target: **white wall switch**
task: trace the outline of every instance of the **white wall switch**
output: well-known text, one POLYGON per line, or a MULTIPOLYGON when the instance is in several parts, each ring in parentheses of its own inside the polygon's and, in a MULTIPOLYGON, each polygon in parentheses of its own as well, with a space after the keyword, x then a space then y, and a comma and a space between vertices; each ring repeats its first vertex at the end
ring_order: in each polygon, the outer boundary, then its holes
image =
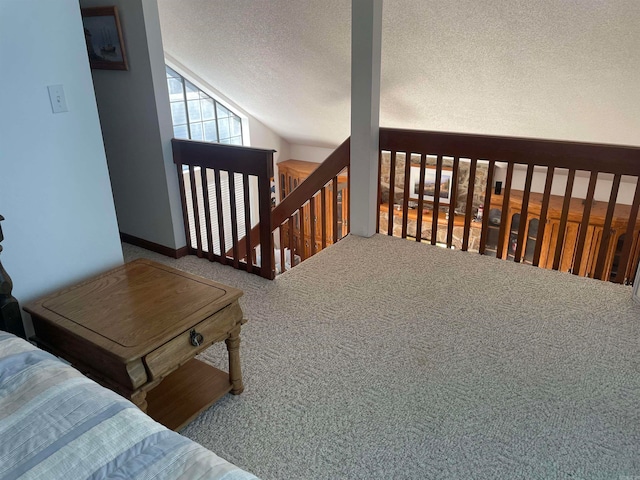
POLYGON ((68 110, 66 103, 66 100, 64 92, 63 85, 50 85, 47 87, 48 89, 50 99, 53 113, 67 112, 68 110))

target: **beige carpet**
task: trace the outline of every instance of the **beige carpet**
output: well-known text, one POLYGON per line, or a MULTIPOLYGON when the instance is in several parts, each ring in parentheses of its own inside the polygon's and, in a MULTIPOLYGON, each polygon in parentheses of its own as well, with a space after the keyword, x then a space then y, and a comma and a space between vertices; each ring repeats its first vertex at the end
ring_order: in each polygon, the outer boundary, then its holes
MULTIPOLYGON (((241 396, 227 396, 202 414, 181 433, 264 479, 470 479, 632 479, 640 478, 640 356, 640 306, 631 301, 631 288, 378 235, 368 239, 348 237, 271 282, 191 256, 176 261, 125 244, 126 260, 144 256, 245 290, 241 303, 248 321, 243 329, 241 350, 246 390, 241 396)), ((214 345, 203 358, 226 369, 224 345, 214 345)))

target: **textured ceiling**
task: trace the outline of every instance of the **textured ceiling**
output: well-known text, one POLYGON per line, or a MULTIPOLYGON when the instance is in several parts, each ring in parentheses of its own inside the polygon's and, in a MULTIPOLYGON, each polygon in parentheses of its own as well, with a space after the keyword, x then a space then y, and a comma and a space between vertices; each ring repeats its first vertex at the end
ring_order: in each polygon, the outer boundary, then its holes
MULTIPOLYGON (((384 0, 381 95, 381 126, 510 135, 640 145, 640 0, 384 0)), ((158 0, 165 51, 291 143, 334 147, 349 135, 351 0, 297 1, 293 0, 158 0)))

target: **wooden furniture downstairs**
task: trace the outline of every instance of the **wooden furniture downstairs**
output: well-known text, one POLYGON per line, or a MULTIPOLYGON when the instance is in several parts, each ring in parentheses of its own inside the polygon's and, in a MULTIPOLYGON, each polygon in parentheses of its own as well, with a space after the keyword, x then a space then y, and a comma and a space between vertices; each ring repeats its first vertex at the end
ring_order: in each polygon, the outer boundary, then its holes
MULTIPOLYGON (((334 237, 333 227, 335 214, 336 218, 337 229, 335 237, 339 239, 348 233, 347 219, 348 215, 348 182, 347 175, 338 175, 337 200, 335 208, 331 200, 333 192, 333 183, 329 183, 326 188, 325 208, 323 209, 321 194, 317 195, 313 205, 313 213, 310 203, 303 207, 303 224, 300 223, 300 216, 297 212, 293 217, 294 223, 294 252, 304 259, 321 250, 326 245, 322 245, 322 222, 324 222, 326 235, 325 240, 326 244, 332 244, 334 237), (299 240, 303 240, 302 247, 299 240)), ((316 169, 321 164, 313 162, 298 160, 287 160, 276 164, 278 170, 280 202, 286 197, 316 169)), ((289 236, 288 225, 284 225, 283 230, 285 246, 289 247, 288 242, 289 236)))
MULTIPOLYGON (((605 233, 604 228, 608 202, 593 201, 585 239, 583 260, 580 264, 578 274, 582 276, 594 277, 598 255, 603 241, 605 242, 605 258, 602 279, 613 280, 618 273, 621 255, 629 221, 631 205, 617 204, 614 210, 609 231, 605 233)), ((490 211, 483 214, 489 216, 485 255, 497 256, 501 230, 502 242, 501 258, 514 260, 523 206, 523 191, 511 189, 506 218, 502 220, 503 195, 491 194, 490 211)), ((584 207, 582 198, 570 198, 568 214, 560 255, 558 271, 571 272, 576 264, 576 252, 584 207)), ((539 267, 552 269, 559 235, 564 198, 560 196, 550 195, 549 203, 540 253, 539 267)), ((542 206, 542 194, 530 192, 524 236, 525 242, 522 252, 522 262, 532 264, 538 236, 542 206)), ((640 221, 636 221, 633 229, 630 260, 626 271, 620 272, 627 283, 633 283, 640 258, 640 221)), ((431 231, 432 224, 432 204, 425 202, 422 218, 422 241, 429 241, 430 236, 424 236, 431 231)), ((479 247, 482 223, 473 221, 470 225, 469 249, 477 251, 479 247)), ((459 249, 462 242, 464 215, 454 215, 453 245, 459 249)), ((444 244, 448 226, 446 211, 440 210, 438 217, 438 242, 444 244)), ((407 213, 408 236, 415 237, 418 209, 409 209, 407 213)), ((388 204, 380 204, 381 231, 387 231, 389 212, 388 204)), ((391 212, 394 219, 393 234, 399 236, 402 219, 402 210, 391 212)))
POLYGON ((239 352, 240 330, 244 320, 238 301, 242 291, 141 258, 77 285, 48 296, 24 308, 32 315, 35 334, 34 341, 41 347, 67 360, 88 376, 129 399, 157 421, 174 430, 180 429, 202 411, 228 392, 239 395, 243 390, 239 352), (229 358, 229 374, 193 358, 200 352, 214 343, 226 341, 229 358))
MULTIPOLYGON (((604 264, 603 279, 613 279, 618 272, 618 265, 629 221, 631 205, 616 204, 609 231, 605 233, 604 228, 608 202, 594 201, 592 205, 586 235, 583 258, 578 271, 579 276, 594 277, 598 255, 603 241, 605 242, 606 259, 604 264)), ((559 267, 560 271, 573 271, 576 260, 576 251, 584 207, 582 198, 571 198, 562 246, 559 267)), ((539 267, 551 269, 554 262, 557 242, 559 237, 563 203, 563 197, 551 194, 546 220, 539 263, 539 267)), ((523 197, 523 192, 519 190, 511 190, 504 232, 502 258, 513 258, 517 245, 517 234, 520 226, 523 197)), ((522 259, 524 263, 532 263, 537 238, 542 205, 542 194, 531 192, 527 211, 522 259)), ((489 238, 486 254, 495 253, 497 247, 498 233, 501 221, 502 195, 492 195, 489 216, 489 238)), ((640 221, 636 221, 632 231, 632 244, 628 268, 621 273, 627 282, 632 282, 640 255, 640 221)))

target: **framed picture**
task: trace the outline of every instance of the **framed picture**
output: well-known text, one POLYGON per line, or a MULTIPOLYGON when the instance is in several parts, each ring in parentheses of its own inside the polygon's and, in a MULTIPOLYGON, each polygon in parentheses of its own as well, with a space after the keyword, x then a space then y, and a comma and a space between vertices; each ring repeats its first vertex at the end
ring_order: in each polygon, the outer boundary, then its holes
POLYGON ((122 33, 117 9, 114 5, 109 7, 82 8, 82 15, 85 39, 91 68, 96 69, 128 70, 127 62, 122 33))
MULTIPOLYGON (((441 177, 439 199, 439 204, 449 204, 451 200, 452 181, 453 174, 452 170, 443 168, 441 171, 441 177)), ((436 166, 427 166, 425 169, 424 184, 424 192, 423 199, 431 202, 435 201, 436 171, 436 166)), ((420 166, 411 166, 410 175, 410 198, 415 199, 419 199, 420 189, 420 166)))

